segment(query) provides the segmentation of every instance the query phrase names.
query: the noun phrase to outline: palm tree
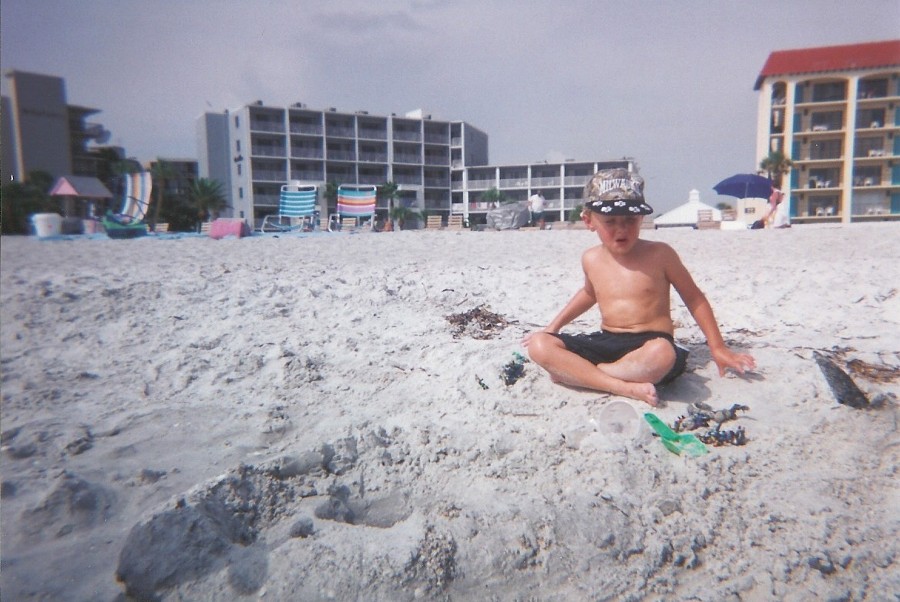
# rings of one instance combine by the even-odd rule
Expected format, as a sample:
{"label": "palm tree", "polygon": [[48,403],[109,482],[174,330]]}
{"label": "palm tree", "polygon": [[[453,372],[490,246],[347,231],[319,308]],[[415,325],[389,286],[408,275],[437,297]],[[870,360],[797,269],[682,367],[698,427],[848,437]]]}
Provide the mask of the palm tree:
{"label": "palm tree", "polygon": [[389,222],[394,219],[395,208],[399,200],[399,187],[394,181],[387,181],[379,187],[378,192],[379,196],[384,200],[387,200]]}
{"label": "palm tree", "polygon": [[502,191],[495,187],[493,187],[483,193],[481,197],[482,202],[502,204],[506,203],[506,197]]}
{"label": "palm tree", "polygon": [[331,180],[326,183],[323,192],[323,196],[325,200],[325,213],[326,215],[332,206],[336,210],[339,186],[335,181]]}
{"label": "palm tree", "polygon": [[760,169],[766,172],[769,178],[777,188],[781,188],[783,175],[789,172],[792,166],[792,160],[779,151],[771,151],[769,155],[760,162]]}
{"label": "palm tree", "polygon": [[405,222],[421,217],[420,213],[410,208],[405,206],[400,203],[392,208],[390,211],[390,217],[398,226],[394,229],[398,231],[403,229]]}
{"label": "palm tree", "polygon": [[206,178],[199,178],[191,184],[188,193],[190,198],[196,209],[198,218],[200,222],[206,221],[212,215],[217,214],[228,206],[222,191],[222,184],[217,181]]}
{"label": "palm tree", "polygon": [[151,169],[152,177],[154,181],[154,186],[156,190],[156,205],[153,212],[152,225],[154,228],[158,222],[162,204],[163,204],[163,194],[166,181],[176,177],[176,173],[172,165],[164,160],[159,159],[153,165]]}

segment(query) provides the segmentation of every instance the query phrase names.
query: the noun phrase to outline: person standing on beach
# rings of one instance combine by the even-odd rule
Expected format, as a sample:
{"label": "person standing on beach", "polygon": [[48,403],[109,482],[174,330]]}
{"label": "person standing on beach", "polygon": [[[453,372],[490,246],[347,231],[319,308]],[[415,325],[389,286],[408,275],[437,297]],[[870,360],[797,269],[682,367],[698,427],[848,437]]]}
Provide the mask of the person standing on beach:
{"label": "person standing on beach", "polygon": [[540,191],[536,191],[529,199],[529,206],[531,213],[531,221],[532,225],[537,224],[540,229],[543,230],[545,225],[544,211],[545,205],[545,199]]}
{"label": "person standing on beach", "polygon": [[[590,230],[597,233],[601,244],[590,248],[582,254],[584,285],[544,329],[527,334],[522,341],[531,359],[547,371],[554,382],[626,396],[656,406],[659,400],[656,386],[666,384],[681,374],[686,366],[687,350],[675,344],[670,305],[670,286],[675,288],[705,336],[712,356],[722,376],[728,368],[741,373],[756,368],[751,355],[733,352],[726,346],[709,303],[673,249],[665,243],[639,239],[642,217],[654,211],[643,199],[643,178],[624,169],[598,171],[585,187],[582,219]],[[601,313],[601,330],[591,334],[560,334],[560,330],[596,304]]]}

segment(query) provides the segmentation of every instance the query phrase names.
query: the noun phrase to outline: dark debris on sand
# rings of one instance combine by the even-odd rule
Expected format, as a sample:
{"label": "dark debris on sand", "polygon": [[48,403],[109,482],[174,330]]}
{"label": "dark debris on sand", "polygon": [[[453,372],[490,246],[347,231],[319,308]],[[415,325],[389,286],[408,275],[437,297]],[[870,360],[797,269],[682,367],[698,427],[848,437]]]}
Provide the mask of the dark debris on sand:
{"label": "dark debris on sand", "polygon": [[813,356],[824,376],[837,402],[857,409],[869,408],[869,401],[866,396],[853,381],[849,375],[835,363],[832,359],[821,353],[814,351]]}
{"label": "dark debris on sand", "polygon": [[502,332],[511,322],[502,316],[487,309],[482,305],[465,312],[449,315],[444,317],[454,326],[453,333],[454,338],[460,338],[465,335],[469,336],[475,339],[490,339]]}

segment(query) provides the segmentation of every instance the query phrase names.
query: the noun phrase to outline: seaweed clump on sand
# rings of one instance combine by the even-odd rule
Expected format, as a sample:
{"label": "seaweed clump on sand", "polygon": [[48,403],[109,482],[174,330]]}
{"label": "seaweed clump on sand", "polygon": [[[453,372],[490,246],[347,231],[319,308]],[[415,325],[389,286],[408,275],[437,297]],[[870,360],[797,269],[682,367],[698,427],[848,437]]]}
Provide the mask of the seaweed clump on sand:
{"label": "seaweed clump on sand", "polygon": [[506,318],[487,309],[482,305],[465,312],[450,315],[445,318],[455,327],[452,334],[454,338],[460,338],[465,335],[475,339],[488,339],[492,338],[504,330],[510,323]]}

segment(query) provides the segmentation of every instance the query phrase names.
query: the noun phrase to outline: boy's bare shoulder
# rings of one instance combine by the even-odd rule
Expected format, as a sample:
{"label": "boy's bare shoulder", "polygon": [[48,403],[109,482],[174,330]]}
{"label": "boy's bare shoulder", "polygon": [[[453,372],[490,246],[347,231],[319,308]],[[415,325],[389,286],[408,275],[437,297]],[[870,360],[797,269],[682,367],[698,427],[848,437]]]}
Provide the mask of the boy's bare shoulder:
{"label": "boy's bare shoulder", "polygon": [[648,254],[651,254],[655,257],[672,257],[677,255],[673,247],[664,242],[641,239],[638,243],[643,251]]}
{"label": "boy's bare shoulder", "polygon": [[595,245],[586,249],[582,254],[582,261],[589,261],[594,258],[598,257],[603,254],[604,248],[602,244],[598,245]]}

